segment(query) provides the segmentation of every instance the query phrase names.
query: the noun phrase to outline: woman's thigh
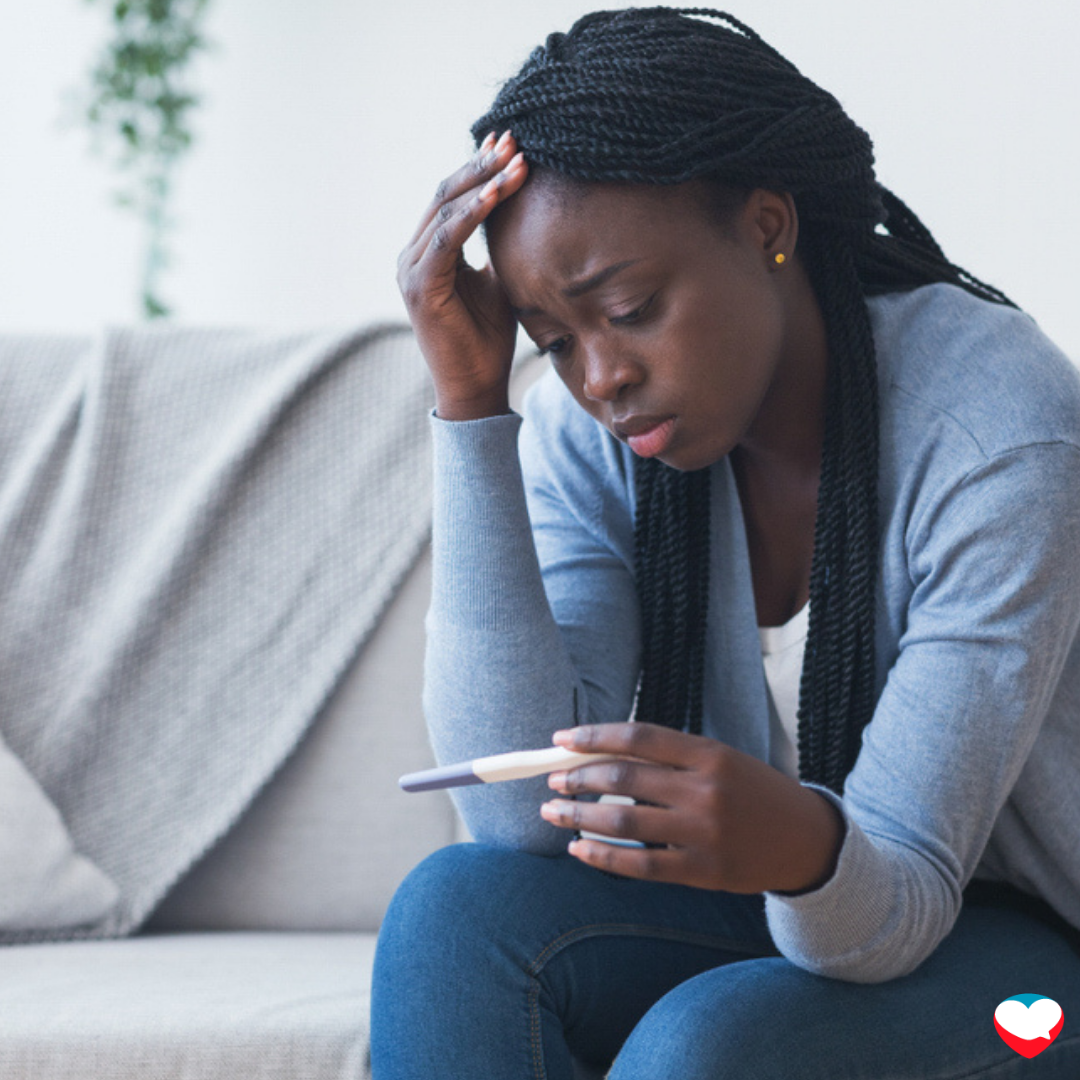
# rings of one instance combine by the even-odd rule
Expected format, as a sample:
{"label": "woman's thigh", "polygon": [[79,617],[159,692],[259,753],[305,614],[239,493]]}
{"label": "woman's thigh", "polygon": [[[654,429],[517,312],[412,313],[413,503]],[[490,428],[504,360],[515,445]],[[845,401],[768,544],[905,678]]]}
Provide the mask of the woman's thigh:
{"label": "woman's thigh", "polygon": [[[610,1074],[611,1080],[715,1080],[750,1076],[758,1080],[973,1080],[1076,1080],[1080,1075],[1080,959],[1057,933],[1026,914],[988,907],[965,908],[954,929],[932,956],[911,975],[882,984],[854,984],[812,975],[779,958],[753,959],[714,969],[685,981],[659,1001],[638,1024],[621,1051]],[[1054,1043],[1039,1056],[1027,1060],[1008,1047],[996,1033],[993,1017],[1002,1000],[1022,993],[1038,993],[1057,1000],[1064,1013],[1064,1027]]]}
{"label": "woman's thigh", "polygon": [[372,1049],[375,1080],[412,1076],[570,1080],[572,1056],[607,1066],[638,1021],[656,1001],[684,980],[719,964],[776,953],[766,927],[761,899],[612,877],[568,857],[548,858],[470,844],[443,849],[421,864],[402,884],[385,918],[377,950],[372,1009]]}

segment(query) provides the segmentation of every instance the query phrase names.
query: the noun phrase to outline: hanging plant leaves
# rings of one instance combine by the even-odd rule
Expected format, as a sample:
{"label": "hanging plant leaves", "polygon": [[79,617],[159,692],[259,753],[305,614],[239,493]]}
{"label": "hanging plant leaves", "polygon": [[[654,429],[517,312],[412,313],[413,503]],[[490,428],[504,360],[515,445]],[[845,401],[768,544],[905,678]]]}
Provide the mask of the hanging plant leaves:
{"label": "hanging plant leaves", "polygon": [[124,179],[116,195],[117,204],[138,213],[144,225],[145,241],[140,290],[141,307],[145,318],[154,319],[171,313],[160,295],[161,277],[168,263],[167,236],[173,224],[169,213],[176,167],[193,142],[189,118],[201,99],[185,81],[193,58],[210,47],[202,31],[208,0],[102,0],[86,0],[98,6],[109,6],[113,32],[90,69],[90,93],[83,112],[97,151],[108,157]]}

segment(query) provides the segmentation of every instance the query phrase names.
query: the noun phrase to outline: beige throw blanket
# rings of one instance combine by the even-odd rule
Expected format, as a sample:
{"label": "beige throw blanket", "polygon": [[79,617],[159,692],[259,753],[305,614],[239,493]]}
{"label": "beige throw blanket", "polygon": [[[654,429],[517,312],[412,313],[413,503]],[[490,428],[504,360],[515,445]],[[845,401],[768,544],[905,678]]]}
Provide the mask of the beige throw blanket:
{"label": "beige throw blanket", "polygon": [[[296,744],[357,652],[427,537],[430,521],[429,382],[410,331],[400,328],[291,336],[172,328],[111,331],[99,339],[0,337],[0,754],[13,781],[0,796],[0,914],[10,899],[11,920],[0,928],[0,942],[121,935],[136,929],[175,880],[232,824]],[[41,859],[65,826],[70,835],[69,865],[53,865],[34,893],[35,849]],[[64,922],[61,887],[78,888]]]}

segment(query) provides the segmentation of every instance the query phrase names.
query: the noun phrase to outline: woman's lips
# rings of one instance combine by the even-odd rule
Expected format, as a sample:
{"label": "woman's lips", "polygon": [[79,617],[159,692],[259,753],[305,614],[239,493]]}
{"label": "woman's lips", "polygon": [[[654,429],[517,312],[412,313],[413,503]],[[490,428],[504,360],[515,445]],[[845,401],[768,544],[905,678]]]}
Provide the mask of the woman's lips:
{"label": "woman's lips", "polygon": [[674,416],[665,419],[629,422],[624,425],[616,425],[616,433],[626,441],[634,453],[644,458],[656,457],[665,450],[670,442],[675,422]]}

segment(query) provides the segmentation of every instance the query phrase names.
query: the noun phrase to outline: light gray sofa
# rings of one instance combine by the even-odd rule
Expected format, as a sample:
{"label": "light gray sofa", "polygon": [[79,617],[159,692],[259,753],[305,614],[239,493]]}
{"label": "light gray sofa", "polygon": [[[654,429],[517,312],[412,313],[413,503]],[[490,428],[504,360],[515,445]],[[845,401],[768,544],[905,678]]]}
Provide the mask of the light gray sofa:
{"label": "light gray sofa", "polygon": [[366,1076],[369,983],[376,933],[384,909],[400,879],[427,853],[455,839],[458,822],[445,793],[410,797],[397,790],[396,777],[432,761],[418,703],[430,562],[425,555],[402,586],[375,633],[302,743],[229,834],[176,887],[140,934],[123,940],[19,945],[0,949],[0,1076],[5,1080],[343,1080]]}
{"label": "light gray sofa", "polygon": [[[466,836],[446,793],[404,794],[397,787],[397,776],[432,764],[420,703],[424,620],[430,585],[430,557],[424,552],[404,581],[373,634],[295,750],[225,837],[181,879],[138,933],[123,939],[0,946],[0,1080],[351,1080],[368,1075],[369,982],[379,922],[395,888],[411,867],[436,848]],[[516,398],[539,368],[525,363],[514,381]]]}

